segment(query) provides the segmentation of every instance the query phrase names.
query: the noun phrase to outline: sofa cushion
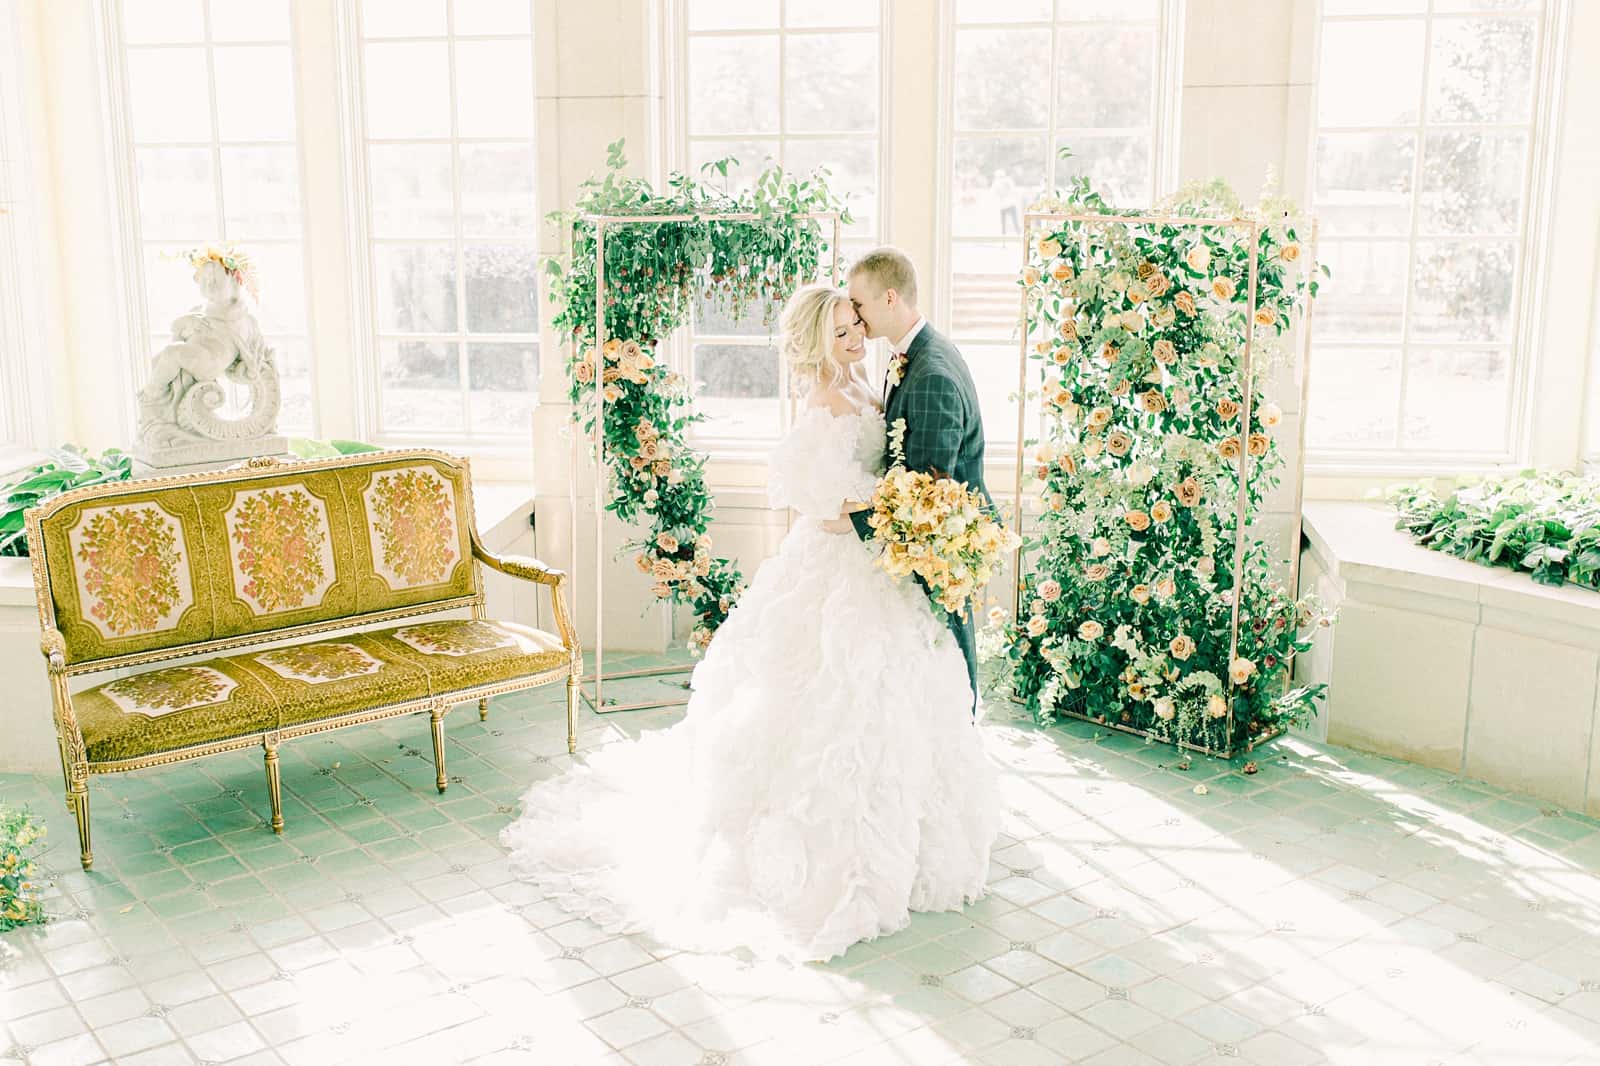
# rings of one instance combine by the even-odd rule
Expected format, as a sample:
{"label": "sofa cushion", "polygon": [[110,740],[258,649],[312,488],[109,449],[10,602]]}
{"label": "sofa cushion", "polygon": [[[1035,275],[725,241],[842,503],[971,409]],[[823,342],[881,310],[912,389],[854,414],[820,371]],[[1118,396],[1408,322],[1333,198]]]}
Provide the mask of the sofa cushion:
{"label": "sofa cushion", "polygon": [[440,620],[405,624],[278,647],[257,649],[148,671],[95,686],[72,697],[90,763],[135,759],[208,743],[253,736],[435,696],[443,696],[562,669],[569,659],[557,636],[511,622],[468,620]]}

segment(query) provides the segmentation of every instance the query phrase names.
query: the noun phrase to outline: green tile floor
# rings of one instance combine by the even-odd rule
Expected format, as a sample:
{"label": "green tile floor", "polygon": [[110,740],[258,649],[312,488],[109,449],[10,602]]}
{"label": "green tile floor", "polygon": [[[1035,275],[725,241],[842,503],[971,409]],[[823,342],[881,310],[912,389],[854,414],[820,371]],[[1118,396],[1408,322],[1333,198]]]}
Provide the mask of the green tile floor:
{"label": "green tile floor", "polygon": [[[566,915],[514,878],[496,839],[526,785],[567,765],[561,693],[558,688],[498,699],[486,724],[466,705],[448,719],[449,792],[437,795],[425,717],[290,743],[282,749],[285,835],[271,834],[259,752],[92,780],[96,869],[82,873],[56,777],[0,776],[4,802],[30,805],[49,822],[49,925],[0,936],[0,1063],[397,1063],[824,1064],[1242,1063],[1544,1066],[1600,1060],[1600,823],[1502,791],[1403,763],[1286,738],[1257,755],[1259,773],[1202,759],[1179,771],[1173,751],[1077,723],[1042,732],[996,707],[984,725],[1003,777],[1008,812],[986,900],[960,914],[918,915],[906,932],[859,946],[830,965],[789,968],[677,953],[639,936],[612,937]],[[580,751],[677,720],[680,709],[581,718]],[[618,683],[608,696],[669,693],[681,677]],[[614,654],[608,670],[656,662]]]}

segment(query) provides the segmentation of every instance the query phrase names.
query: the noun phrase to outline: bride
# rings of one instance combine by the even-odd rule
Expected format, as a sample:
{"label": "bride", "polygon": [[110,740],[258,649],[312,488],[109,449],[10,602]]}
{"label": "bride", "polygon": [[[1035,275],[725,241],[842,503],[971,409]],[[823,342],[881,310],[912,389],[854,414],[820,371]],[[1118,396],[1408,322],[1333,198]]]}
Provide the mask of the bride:
{"label": "bride", "polygon": [[870,496],[886,457],[886,426],[863,368],[865,332],[844,292],[813,284],[795,293],[782,314],[783,345],[796,378],[809,383],[804,409],[772,457],[769,494],[773,506],[794,508],[801,516],[726,619],[694,673],[685,718],[673,727],[608,745],[568,773],[534,785],[523,798],[523,814],[501,834],[518,868],[563,907],[615,932],[644,932],[674,947],[711,953],[746,947],[758,957],[805,961],[830,959],[858,941],[896,932],[918,911],[952,910],[981,897],[1000,815],[996,773],[984,750],[962,652],[920,588],[883,572],[840,513]]}

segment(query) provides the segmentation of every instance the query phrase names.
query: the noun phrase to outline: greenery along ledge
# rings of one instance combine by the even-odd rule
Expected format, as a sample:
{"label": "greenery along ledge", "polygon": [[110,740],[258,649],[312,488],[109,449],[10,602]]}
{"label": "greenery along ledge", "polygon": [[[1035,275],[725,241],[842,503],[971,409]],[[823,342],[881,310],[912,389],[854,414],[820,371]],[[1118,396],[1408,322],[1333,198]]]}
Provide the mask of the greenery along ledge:
{"label": "greenery along ledge", "polygon": [[1535,581],[1553,586],[1568,583],[1600,590],[1600,475],[1527,471],[1512,476],[1438,490],[1432,482],[1398,487],[1389,494],[1398,511],[1397,528],[1408,531],[1422,546],[1489,566],[1503,566],[1528,572]]}
{"label": "greenery along ledge", "polygon": [[[691,450],[687,431],[704,416],[694,413],[686,381],[656,356],[659,343],[689,319],[696,300],[712,303],[738,319],[747,308],[762,307],[766,324],[801,281],[820,276],[829,249],[822,225],[805,214],[837,211],[846,224],[850,217],[827,183],[825,170],[801,179],[771,167],[748,190],[735,194],[674,172],[662,193],[642,179],[623,177],[622,141],[610,145],[605,178],[588,180],[574,210],[549,216],[573,234],[569,264],[549,259],[557,329],[574,338],[567,365],[574,420],[592,435],[595,415],[595,374],[601,375],[604,395],[603,431],[610,482],[606,507],[627,523],[649,518],[647,535],[631,543],[639,570],[654,575],[656,599],[690,604],[697,619],[690,647],[703,651],[742,590],[741,573],[731,560],[714,556],[708,528],[713,508],[704,475],[704,457]],[[595,351],[596,229],[586,216],[681,214],[702,215],[753,213],[752,221],[707,220],[610,226],[605,235],[605,345]],[[732,158],[701,168],[726,180]]]}

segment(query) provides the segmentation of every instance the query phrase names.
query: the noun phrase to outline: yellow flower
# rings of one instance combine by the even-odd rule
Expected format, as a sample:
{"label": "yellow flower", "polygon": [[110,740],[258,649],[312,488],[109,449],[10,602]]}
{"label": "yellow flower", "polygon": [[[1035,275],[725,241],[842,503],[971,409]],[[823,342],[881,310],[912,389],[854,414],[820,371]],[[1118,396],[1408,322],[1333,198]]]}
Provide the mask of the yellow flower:
{"label": "yellow flower", "polygon": [[1297,260],[1300,255],[1300,250],[1299,245],[1295,242],[1290,242],[1283,245],[1278,252],[1278,257],[1284,262],[1291,263]]}
{"label": "yellow flower", "polygon": [[1224,276],[1212,279],[1210,287],[1213,296],[1222,301],[1231,301],[1237,292],[1236,283],[1230,278]]}
{"label": "yellow flower", "polygon": [[1263,306],[1257,308],[1254,316],[1254,320],[1257,325],[1264,327],[1269,327],[1274,325],[1277,320],[1277,314],[1269,307]]}
{"label": "yellow flower", "polygon": [[635,557],[636,568],[642,573],[651,573],[652,569],[652,564],[650,559],[645,553],[641,553]]}
{"label": "yellow flower", "polygon": [[1158,523],[1164,523],[1170,520],[1173,514],[1171,504],[1164,500],[1158,500],[1152,507],[1150,513],[1153,520]]}
{"label": "yellow flower", "polygon": [[1124,520],[1130,528],[1136,532],[1146,531],[1150,525],[1150,516],[1142,510],[1129,510],[1124,515]]}

